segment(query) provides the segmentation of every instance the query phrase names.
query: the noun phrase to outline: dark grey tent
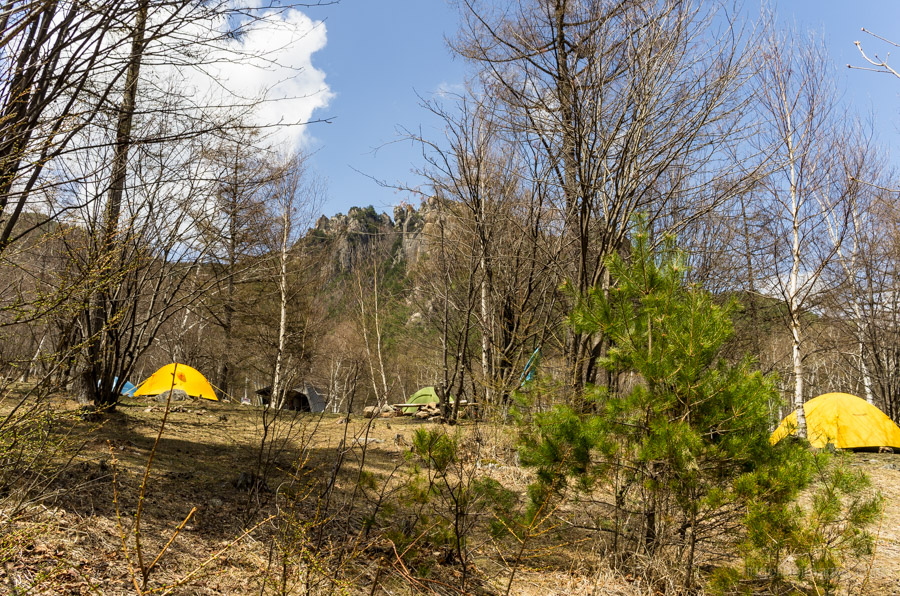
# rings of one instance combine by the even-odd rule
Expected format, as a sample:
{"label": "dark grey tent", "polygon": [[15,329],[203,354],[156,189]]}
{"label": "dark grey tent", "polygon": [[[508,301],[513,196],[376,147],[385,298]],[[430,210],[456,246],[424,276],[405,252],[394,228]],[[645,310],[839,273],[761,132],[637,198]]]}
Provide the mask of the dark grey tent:
{"label": "dark grey tent", "polygon": [[[319,413],[325,411],[325,401],[319,392],[308,382],[284,391],[282,409],[295,411]],[[261,397],[261,403],[266,404],[271,399],[272,387],[267,386],[254,392]]]}

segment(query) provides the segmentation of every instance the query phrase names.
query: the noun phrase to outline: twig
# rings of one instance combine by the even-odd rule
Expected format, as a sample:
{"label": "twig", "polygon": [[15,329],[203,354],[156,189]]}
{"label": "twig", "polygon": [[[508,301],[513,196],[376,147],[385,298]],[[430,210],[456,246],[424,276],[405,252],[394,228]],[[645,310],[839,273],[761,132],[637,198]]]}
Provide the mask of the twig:
{"label": "twig", "polygon": [[173,590],[182,585],[223,554],[235,544],[253,532],[259,527],[275,518],[275,515],[271,515],[258,523],[230,542],[221,549],[209,557],[192,571],[176,582],[169,586],[147,591],[150,593],[160,590],[165,590],[161,596],[165,596],[173,593]]}
{"label": "twig", "polygon": [[141,579],[140,584],[137,578],[138,574],[133,563],[122,522],[117,481],[118,474],[117,461],[111,441],[107,441],[112,458],[113,472],[113,497],[116,514],[117,526],[122,544],[123,551],[136,592],[140,595],[144,594],[150,572],[173,542],[181,530],[196,510],[194,507],[183,522],[176,528],[175,532],[154,560],[148,567],[144,567],[142,548],[140,538],[140,524],[148,479],[153,460],[164,429],[169,411],[174,384],[174,370],[173,373],[173,383],[168,394],[163,418],[156,438],[150,452],[140,487],[140,492],[133,529],[135,540],[135,552],[137,556]]}
{"label": "twig", "polygon": [[379,558],[379,564],[373,583],[369,596],[374,596],[377,589],[379,580],[384,567],[384,558]]}
{"label": "twig", "polygon": [[885,509],[882,504],[881,516],[880,517],[878,529],[876,533],[875,541],[872,554],[867,567],[865,578],[861,585],[860,592],[864,593],[869,580],[874,561],[877,555],[877,548],[884,518]]}
{"label": "twig", "polygon": [[198,510],[194,506],[181,524],[177,526],[174,532],[152,563],[147,568],[146,572],[149,576],[150,571],[154,568],[167,550],[174,542],[176,538],[195,512]]}
{"label": "twig", "polygon": [[873,37],[896,47],[900,47],[900,44],[872,32],[863,27],[861,30],[866,33]]}
{"label": "twig", "polygon": [[117,472],[118,472],[117,465],[118,464],[111,441],[107,440],[108,447],[113,458],[111,463],[113,467],[113,490],[114,488],[113,498],[116,515],[117,527],[123,548],[123,553],[125,557],[136,592],[140,595],[142,592],[141,588],[137,581],[137,577],[127,544],[127,540],[122,523],[118,497]]}
{"label": "twig", "polygon": [[[148,567],[144,567],[140,528],[140,524],[150,471],[158,445],[162,436],[170,409],[170,405],[174,387],[178,364],[176,363],[172,373],[173,377],[172,384],[168,393],[164,412],[158,433],[150,452],[140,487],[140,491],[134,526],[135,548],[142,577],[142,589],[139,593],[146,587],[151,569],[158,562],[159,557]],[[174,532],[177,536],[180,527]],[[164,547],[163,552],[168,548],[168,544]]]}

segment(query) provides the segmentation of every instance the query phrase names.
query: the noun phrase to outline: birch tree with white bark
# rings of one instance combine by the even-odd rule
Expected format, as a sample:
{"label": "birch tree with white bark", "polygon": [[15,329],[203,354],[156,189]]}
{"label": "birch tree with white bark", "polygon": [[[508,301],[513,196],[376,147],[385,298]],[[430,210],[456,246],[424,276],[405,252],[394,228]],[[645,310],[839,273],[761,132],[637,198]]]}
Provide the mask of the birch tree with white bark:
{"label": "birch tree with white bark", "polygon": [[271,205],[275,246],[275,278],[278,291],[278,329],[272,378],[272,403],[282,406],[284,392],[289,388],[285,382],[289,375],[290,357],[288,353],[289,331],[289,306],[301,289],[292,282],[292,269],[302,269],[304,256],[298,243],[300,236],[312,222],[313,214],[321,201],[321,186],[312,176],[307,163],[308,155],[298,153],[284,157],[279,165],[272,186],[272,198]]}
{"label": "birch tree with white bark", "polygon": [[806,437],[805,400],[807,320],[822,290],[821,277],[843,242],[846,231],[845,222],[828,218],[844,211],[839,186],[833,183],[843,173],[837,155],[841,148],[835,133],[836,119],[839,115],[833,78],[822,74],[826,54],[822,41],[814,36],[771,30],[766,40],[756,84],[759,130],[755,137],[766,171],[753,195],[755,225],[759,228],[754,237],[770,241],[766,265],[755,268],[764,275],[760,285],[763,291],[783,300],[785,325],[790,335],[791,350],[792,404],[797,413],[798,435]]}

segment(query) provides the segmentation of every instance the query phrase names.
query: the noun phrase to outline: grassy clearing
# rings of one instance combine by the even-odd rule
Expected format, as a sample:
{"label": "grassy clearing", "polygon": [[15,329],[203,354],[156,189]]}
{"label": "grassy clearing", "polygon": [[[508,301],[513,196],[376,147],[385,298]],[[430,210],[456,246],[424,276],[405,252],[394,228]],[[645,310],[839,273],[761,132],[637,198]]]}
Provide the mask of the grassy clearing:
{"label": "grassy clearing", "polygon": [[[278,448],[262,457],[269,465],[262,491],[247,491],[247,480],[260,468],[261,410],[248,406],[202,401],[174,404],[156,451],[145,494],[141,525],[144,556],[150,561],[163,549],[191,511],[195,510],[150,574],[148,586],[182,594],[306,593],[391,594],[454,594],[461,570],[449,547],[424,540],[399,548],[392,532],[424,509],[404,495],[413,463],[408,454],[416,429],[437,427],[409,419],[355,419],[344,425],[338,416],[287,415],[276,423]],[[71,417],[59,428],[84,439],[84,448],[46,490],[48,498],[34,502],[14,521],[5,519],[0,584],[11,593],[46,594],[122,594],[135,592],[116,514],[116,497],[122,526],[134,566],[133,519],[138,508],[141,480],[163,416],[163,405],[136,399],[124,403],[97,425]],[[557,521],[523,550],[510,594],[652,594],[640,578],[611,570],[604,555],[603,536],[577,527],[590,516],[589,501],[570,501],[556,513]],[[875,556],[851,578],[850,587],[871,594],[895,594],[900,573],[900,455],[863,453],[855,456],[852,465],[864,467],[886,499]],[[480,476],[490,477],[522,499],[532,476],[518,465],[512,428],[471,423],[459,425],[459,444]],[[514,543],[492,537],[481,523],[467,541],[472,576],[464,593],[504,594],[517,550]],[[275,548],[288,529],[301,548],[287,556]],[[58,396],[53,406],[58,412],[75,411],[76,403]],[[287,525],[265,520],[276,514],[293,522]],[[333,483],[325,509],[320,496]],[[296,495],[291,508],[283,498],[286,494]]]}

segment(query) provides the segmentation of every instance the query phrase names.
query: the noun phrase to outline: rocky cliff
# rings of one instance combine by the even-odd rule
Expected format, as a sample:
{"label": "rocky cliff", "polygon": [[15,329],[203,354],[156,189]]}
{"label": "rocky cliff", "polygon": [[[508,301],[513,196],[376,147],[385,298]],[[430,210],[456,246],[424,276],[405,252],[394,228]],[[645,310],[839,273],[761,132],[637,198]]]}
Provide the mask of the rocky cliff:
{"label": "rocky cliff", "polygon": [[351,271],[357,266],[374,256],[379,260],[390,259],[395,262],[403,261],[408,265],[414,265],[425,248],[424,230],[428,222],[436,216],[435,206],[429,201],[418,208],[405,204],[394,206],[393,217],[384,212],[379,213],[372,207],[352,207],[346,215],[339,213],[329,218],[323,215],[307,235],[307,240],[326,249],[330,255],[330,268],[335,275]]}

